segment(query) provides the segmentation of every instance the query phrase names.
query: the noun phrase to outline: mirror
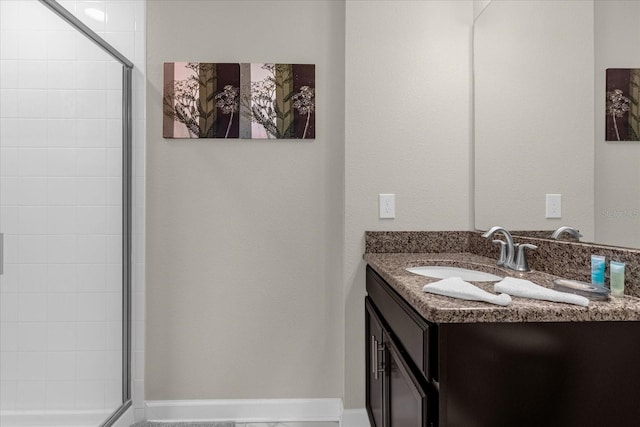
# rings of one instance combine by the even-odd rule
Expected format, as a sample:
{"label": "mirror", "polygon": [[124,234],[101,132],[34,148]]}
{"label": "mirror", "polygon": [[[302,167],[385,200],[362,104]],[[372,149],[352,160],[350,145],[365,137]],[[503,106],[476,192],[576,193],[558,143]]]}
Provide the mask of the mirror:
{"label": "mirror", "polygon": [[[570,225],[580,230],[586,242],[640,248],[640,142],[605,142],[605,73],[607,68],[640,68],[640,1],[540,1],[491,1],[478,16],[474,24],[475,206],[475,228],[485,230],[494,225],[501,225],[511,230],[551,232],[561,226]],[[561,218],[548,218],[546,199],[549,194],[561,194]]]}

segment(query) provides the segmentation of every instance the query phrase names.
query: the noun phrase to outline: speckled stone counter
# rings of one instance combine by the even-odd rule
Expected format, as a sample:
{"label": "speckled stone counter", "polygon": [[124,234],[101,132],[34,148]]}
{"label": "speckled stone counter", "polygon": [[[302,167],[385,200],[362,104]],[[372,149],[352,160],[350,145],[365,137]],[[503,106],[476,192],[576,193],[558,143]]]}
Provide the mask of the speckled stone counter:
{"label": "speckled stone counter", "polygon": [[[581,242],[558,241],[536,237],[514,236],[515,243],[528,243],[537,246],[536,250],[528,251],[529,266],[534,270],[573,280],[590,282],[590,271],[591,255],[601,255],[606,257],[607,263],[612,260],[625,262],[625,295],[640,297],[640,249],[625,248]],[[367,231],[365,235],[365,253],[469,253],[497,259],[499,250],[497,245],[492,244],[492,239],[482,238],[480,232],[474,231]]]}
{"label": "speckled stone counter", "polygon": [[[513,301],[509,306],[504,307],[482,302],[468,301],[422,292],[422,286],[439,280],[407,272],[405,268],[426,265],[448,265],[474,269],[499,275],[524,278],[542,286],[551,287],[553,281],[557,276],[537,271],[520,273],[495,266],[495,259],[455,249],[463,249],[465,245],[458,247],[454,244],[446,247],[454,252],[445,252],[436,244],[440,238],[432,239],[432,244],[414,242],[415,247],[433,252],[420,253],[368,251],[364,255],[364,260],[421,315],[427,320],[437,323],[528,322],[618,321],[640,321],[640,298],[628,296],[620,298],[613,297],[608,301],[604,302],[591,301],[587,307],[513,297]],[[483,289],[493,293],[493,282],[471,282]],[[367,239],[367,249],[381,248]],[[389,241],[397,241],[393,236],[387,236]]]}

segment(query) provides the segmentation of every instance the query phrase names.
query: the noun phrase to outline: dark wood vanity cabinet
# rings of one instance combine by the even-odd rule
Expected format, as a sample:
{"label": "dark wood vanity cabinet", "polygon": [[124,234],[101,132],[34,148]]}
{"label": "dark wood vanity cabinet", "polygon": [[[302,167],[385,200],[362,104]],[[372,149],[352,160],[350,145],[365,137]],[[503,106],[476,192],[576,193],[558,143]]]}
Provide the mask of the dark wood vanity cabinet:
{"label": "dark wood vanity cabinet", "polygon": [[384,407],[385,399],[385,378],[384,361],[385,357],[384,350],[384,344],[383,327],[378,315],[367,298],[365,301],[365,325],[367,341],[366,354],[367,366],[366,389],[367,410],[368,410],[370,421],[372,427],[384,427],[386,411]]}
{"label": "dark wood vanity cabinet", "polygon": [[368,372],[367,379],[367,398],[370,421],[372,427],[398,426],[419,426],[428,425],[428,398],[425,387],[415,375],[388,332],[381,322],[375,309],[367,299],[366,303],[366,324],[367,334],[370,344],[367,349]]}
{"label": "dark wood vanity cabinet", "polygon": [[[428,323],[399,304],[398,296],[390,293],[376,273],[372,270],[367,272],[367,288],[370,296],[365,298],[365,325],[367,341],[366,355],[367,365],[366,390],[367,409],[372,427],[407,427],[420,426],[437,427],[437,390],[425,375],[429,370],[428,344],[429,340],[429,327]],[[409,352],[422,361],[418,369]],[[395,330],[404,338],[404,342],[397,336]],[[378,307],[387,315],[384,319]]]}
{"label": "dark wood vanity cabinet", "polygon": [[451,323],[437,324],[426,321],[371,268],[367,267],[367,296],[365,300],[367,349],[366,405],[372,427],[603,427],[627,427],[640,425],[640,322],[608,322]]}

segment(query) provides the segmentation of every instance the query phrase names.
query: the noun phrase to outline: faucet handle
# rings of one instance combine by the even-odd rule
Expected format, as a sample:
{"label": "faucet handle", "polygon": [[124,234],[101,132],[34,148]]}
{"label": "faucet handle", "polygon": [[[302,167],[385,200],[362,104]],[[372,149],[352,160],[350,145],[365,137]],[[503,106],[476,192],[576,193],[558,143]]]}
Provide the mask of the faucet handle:
{"label": "faucet handle", "polygon": [[524,272],[530,271],[526,257],[525,249],[537,249],[537,246],[530,244],[519,244],[518,246],[516,262],[515,270],[519,271]]}
{"label": "faucet handle", "polygon": [[506,242],[505,242],[501,240],[497,239],[491,241],[495,244],[499,244],[500,246],[500,253],[498,261],[497,260],[497,265],[501,266],[505,264],[506,260],[506,249],[507,245]]}

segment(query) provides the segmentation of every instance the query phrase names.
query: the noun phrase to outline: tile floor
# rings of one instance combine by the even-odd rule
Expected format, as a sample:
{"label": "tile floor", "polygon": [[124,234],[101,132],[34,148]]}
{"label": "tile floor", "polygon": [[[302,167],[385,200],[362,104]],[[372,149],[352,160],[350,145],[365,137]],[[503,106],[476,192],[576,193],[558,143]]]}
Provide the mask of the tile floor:
{"label": "tile floor", "polygon": [[339,421],[309,421],[307,422],[271,422],[259,423],[255,422],[241,423],[236,423],[236,427],[339,427]]}

